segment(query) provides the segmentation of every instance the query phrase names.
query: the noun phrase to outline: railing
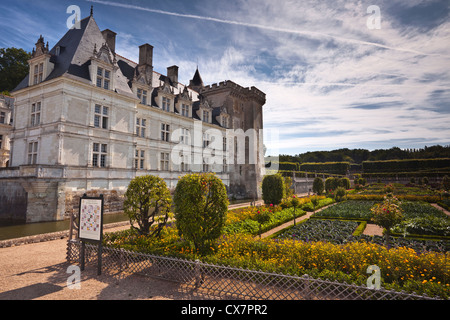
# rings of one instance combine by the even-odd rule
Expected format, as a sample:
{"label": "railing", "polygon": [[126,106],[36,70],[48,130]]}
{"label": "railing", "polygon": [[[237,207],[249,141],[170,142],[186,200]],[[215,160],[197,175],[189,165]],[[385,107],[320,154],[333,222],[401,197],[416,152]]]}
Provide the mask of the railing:
{"label": "railing", "polygon": [[[310,278],[307,274],[301,277],[216,265],[200,262],[133,252],[119,249],[104,247],[102,257],[103,270],[113,272],[123,272],[148,276],[180,283],[180,290],[186,292],[193,292],[197,295],[214,299],[302,300],[437,300],[431,297],[403,292],[398,292],[381,288],[377,290],[362,286],[326,280]],[[68,240],[67,259],[70,263],[78,262],[80,258],[80,249],[81,245],[78,240]],[[87,244],[85,253],[86,265],[95,263],[97,258],[97,246]]]}

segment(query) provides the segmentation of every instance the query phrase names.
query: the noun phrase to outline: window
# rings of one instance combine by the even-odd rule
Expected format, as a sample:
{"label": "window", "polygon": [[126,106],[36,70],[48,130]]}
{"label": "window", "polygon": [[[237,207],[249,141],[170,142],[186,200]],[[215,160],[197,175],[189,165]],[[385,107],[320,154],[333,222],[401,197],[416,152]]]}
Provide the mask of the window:
{"label": "window", "polygon": [[145,138],[146,134],[146,119],[137,118],[136,123],[136,135],[139,137]]}
{"label": "window", "polygon": [[110,78],[111,72],[100,67],[98,67],[97,70],[97,79],[96,83],[97,87],[102,88],[109,90],[110,86]]}
{"label": "window", "polygon": [[141,100],[141,104],[147,105],[147,94],[148,94],[147,90],[139,89],[137,89],[137,95],[140,100]]}
{"label": "window", "polygon": [[32,142],[28,144],[28,163],[29,165],[33,165],[37,164],[38,143],[38,142]]}
{"label": "window", "polygon": [[184,128],[182,128],[180,140],[180,143],[185,145],[189,145],[190,143],[190,134],[188,129]]}
{"label": "window", "polygon": [[41,63],[39,65],[39,82],[40,84],[43,80],[43,71],[44,65],[45,64]]}
{"label": "window", "polygon": [[228,118],[224,116],[222,116],[222,127],[227,128],[228,128]]}
{"label": "window", "polygon": [[206,160],[205,158],[203,161],[203,172],[209,172],[210,170],[209,165]]}
{"label": "window", "polygon": [[44,64],[42,63],[38,64],[37,63],[34,67],[34,71],[33,82],[34,85],[38,84],[43,81],[43,76]]}
{"label": "window", "polygon": [[223,160],[223,172],[225,173],[229,172],[228,171],[227,159],[225,157]]}
{"label": "window", "polygon": [[223,137],[223,151],[227,151],[227,138],[225,137]]}
{"label": "window", "polygon": [[2,149],[3,145],[3,135],[0,135],[0,149]]}
{"label": "window", "polygon": [[203,111],[203,121],[205,122],[209,122],[209,111]]}
{"label": "window", "polygon": [[94,127],[104,129],[108,129],[109,111],[109,107],[107,107],[99,105],[95,105],[94,123]]}
{"label": "window", "polygon": [[135,169],[142,170],[146,169],[145,168],[145,152],[144,150],[140,150],[136,149],[135,154]]}
{"label": "window", "polygon": [[209,146],[211,142],[211,138],[210,134],[205,133],[203,136],[203,148],[205,148]]}
{"label": "window", "polygon": [[108,149],[106,144],[93,143],[93,159],[92,163],[93,167],[98,167],[105,168],[106,166],[107,149]]}
{"label": "window", "polygon": [[161,153],[160,170],[163,171],[169,171],[169,153]]}
{"label": "window", "polygon": [[171,100],[165,97],[163,97],[162,100],[162,109],[165,111],[170,111],[170,106]]}
{"label": "window", "polygon": [[31,126],[38,126],[41,122],[40,123],[41,117],[41,102],[37,102],[32,104],[31,113]]}
{"label": "window", "polygon": [[169,142],[170,140],[170,125],[162,123],[161,126],[161,140]]}
{"label": "window", "polygon": [[0,124],[5,124],[6,118],[6,113],[4,112],[0,112]]}
{"label": "window", "polygon": [[182,104],[181,108],[182,116],[189,117],[189,106],[185,104]]}
{"label": "window", "polygon": [[39,66],[37,65],[35,65],[34,68],[34,79],[33,83],[34,85],[38,84],[38,70]]}
{"label": "window", "polygon": [[186,155],[181,155],[181,161],[180,170],[184,172],[189,171],[189,166],[186,160],[188,160]]}

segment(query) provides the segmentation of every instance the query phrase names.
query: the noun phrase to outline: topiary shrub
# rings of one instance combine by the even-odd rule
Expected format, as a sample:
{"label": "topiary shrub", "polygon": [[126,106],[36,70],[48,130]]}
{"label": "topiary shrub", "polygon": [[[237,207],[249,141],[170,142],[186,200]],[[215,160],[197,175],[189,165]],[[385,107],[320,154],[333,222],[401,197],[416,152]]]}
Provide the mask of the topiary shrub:
{"label": "topiary shrub", "polygon": [[344,177],[344,178],[339,179],[339,186],[345,188],[346,190],[350,189],[351,186],[350,181],[348,178]]}
{"label": "topiary shrub", "polygon": [[342,201],[346,195],[346,189],[343,187],[338,187],[335,191],[335,200],[338,202]]}
{"label": "topiary shrub", "polygon": [[262,196],[265,203],[267,205],[271,204],[276,205],[280,204],[282,200],[285,196],[285,188],[284,181],[283,177],[279,174],[273,175],[268,175],[263,178],[262,185]]}
{"label": "topiary shrub", "polygon": [[313,182],[313,192],[319,195],[322,195],[324,190],[324,184],[322,178],[318,177],[316,177]]}
{"label": "topiary shrub", "polygon": [[214,240],[220,237],[226,220],[226,214],[228,210],[228,201],[226,188],[222,181],[213,173],[205,173],[203,174],[190,174],[186,175],[179,180],[175,190],[174,199],[176,224],[181,236],[192,243],[197,250],[202,254],[207,253]]}
{"label": "topiary shrub", "polygon": [[444,190],[449,191],[450,189],[450,179],[448,175],[445,175],[443,178],[442,182],[442,186]]}
{"label": "topiary shrub", "polygon": [[[124,202],[124,211],[130,220],[131,228],[142,235],[151,236],[159,236],[162,229],[166,224],[170,216],[172,201],[169,190],[164,180],[156,176],[148,175],[134,178],[129,185],[125,195],[126,199]],[[152,229],[150,234],[150,227],[157,223],[157,227]],[[137,223],[137,228],[133,225]]]}

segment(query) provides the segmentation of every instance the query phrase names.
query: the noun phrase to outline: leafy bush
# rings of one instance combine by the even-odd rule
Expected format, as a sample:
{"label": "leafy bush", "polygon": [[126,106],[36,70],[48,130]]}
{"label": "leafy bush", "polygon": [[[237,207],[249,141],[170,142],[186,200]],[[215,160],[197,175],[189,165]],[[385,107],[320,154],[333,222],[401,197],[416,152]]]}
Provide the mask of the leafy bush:
{"label": "leafy bush", "polygon": [[219,178],[212,173],[206,174],[190,174],[186,175],[179,180],[174,194],[175,214],[177,227],[181,235],[193,243],[196,249],[203,253],[206,252],[212,242],[220,236],[226,220],[226,215],[228,207],[228,200],[225,186]]}
{"label": "leafy bush", "polygon": [[342,187],[347,190],[350,189],[351,186],[350,181],[347,177],[339,179],[339,186]]}
{"label": "leafy bush", "polygon": [[[169,218],[172,202],[169,189],[162,178],[155,176],[148,175],[135,178],[131,181],[125,194],[124,209],[125,214],[129,217],[132,228],[142,235],[147,235],[158,236]],[[150,235],[150,227],[157,222],[158,227],[153,229]],[[137,229],[134,225],[134,222],[138,224]]]}
{"label": "leafy bush", "polygon": [[343,199],[346,195],[346,189],[342,187],[338,187],[335,192],[336,193],[335,198],[337,202],[339,202],[343,200]]}
{"label": "leafy bush", "polygon": [[444,175],[442,182],[442,186],[444,190],[449,191],[450,189],[450,179],[448,175],[446,175],[445,177]]}
{"label": "leafy bush", "polygon": [[313,192],[319,195],[323,195],[324,185],[322,178],[318,177],[316,177],[313,182]]}
{"label": "leafy bush", "polygon": [[262,185],[262,196],[264,201],[266,205],[272,204],[277,206],[282,200],[285,196],[285,191],[284,180],[282,176],[278,174],[273,175],[268,175],[263,178]]}
{"label": "leafy bush", "polygon": [[328,177],[325,181],[325,187],[326,191],[331,191],[336,189],[339,185],[339,179],[334,177]]}

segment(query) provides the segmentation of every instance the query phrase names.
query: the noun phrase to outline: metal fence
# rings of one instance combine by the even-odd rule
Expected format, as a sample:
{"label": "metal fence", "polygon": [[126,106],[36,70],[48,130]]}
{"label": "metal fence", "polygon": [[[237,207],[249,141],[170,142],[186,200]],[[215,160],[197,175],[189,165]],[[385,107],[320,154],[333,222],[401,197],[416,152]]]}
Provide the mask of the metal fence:
{"label": "metal fence", "polygon": [[[366,287],[326,280],[310,278],[307,274],[301,277],[237,268],[216,265],[200,262],[133,252],[120,249],[103,247],[102,262],[103,270],[113,272],[123,272],[143,275],[176,282],[180,284],[179,290],[183,292],[195,293],[195,295],[214,299],[267,300],[424,300],[436,300],[433,298],[408,293],[388,290],[381,288],[377,290]],[[67,260],[72,263],[80,261],[80,251],[81,245],[78,240],[69,240],[67,250]],[[86,265],[97,263],[97,246],[86,244],[85,257]]]}

